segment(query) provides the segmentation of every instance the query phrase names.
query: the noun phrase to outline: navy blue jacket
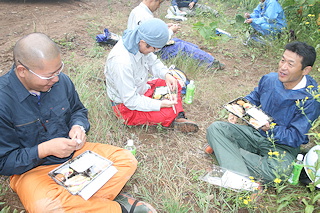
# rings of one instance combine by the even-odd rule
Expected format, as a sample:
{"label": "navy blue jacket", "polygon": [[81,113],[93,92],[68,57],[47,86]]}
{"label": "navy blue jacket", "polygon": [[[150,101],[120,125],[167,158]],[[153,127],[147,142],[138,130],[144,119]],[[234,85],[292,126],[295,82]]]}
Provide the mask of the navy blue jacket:
{"label": "navy blue jacket", "polygon": [[41,96],[31,95],[17,77],[13,67],[11,71],[0,78],[0,158],[0,175],[6,175],[21,174],[31,169],[40,165],[59,164],[64,162],[71,158],[73,154],[66,158],[58,158],[54,156],[49,156],[43,159],[38,158],[38,144],[54,138],[61,137],[68,138],[69,131],[73,125],[80,125],[89,131],[89,123],[87,117],[87,110],[80,101],[74,86],[69,77],[62,73],[59,76],[59,81],[47,92],[41,92]]}
{"label": "navy blue jacket", "polygon": [[[291,147],[298,147],[302,144],[308,143],[308,136],[306,135],[311,127],[309,120],[312,122],[320,116],[320,103],[315,100],[307,90],[313,90],[317,89],[317,84],[311,76],[307,75],[307,83],[306,88],[295,90],[291,90],[285,89],[282,82],[278,78],[278,73],[271,73],[262,77],[257,87],[247,96],[245,98],[249,101],[257,106],[261,106],[261,109],[273,118],[276,125],[273,130],[275,143],[287,145]],[[296,100],[305,100],[303,107],[306,115],[303,114],[296,104]],[[263,136],[267,137],[266,133],[262,130],[259,131]]]}
{"label": "navy blue jacket", "polygon": [[193,2],[197,3],[199,1],[197,0],[172,0],[171,2],[172,6],[178,6],[178,8],[183,7],[189,7],[189,5],[192,1]]}

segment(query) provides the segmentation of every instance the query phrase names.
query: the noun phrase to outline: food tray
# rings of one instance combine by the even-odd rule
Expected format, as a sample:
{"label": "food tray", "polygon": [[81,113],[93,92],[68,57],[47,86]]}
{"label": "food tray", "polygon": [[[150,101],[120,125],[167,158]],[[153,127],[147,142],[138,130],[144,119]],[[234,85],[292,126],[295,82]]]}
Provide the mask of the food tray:
{"label": "food tray", "polygon": [[240,97],[235,99],[224,105],[224,108],[228,110],[231,113],[240,118],[250,125],[251,126],[257,129],[261,128],[263,126],[268,122],[272,122],[272,117],[268,116],[265,112],[256,106],[251,103],[246,99],[242,97]]}
{"label": "food tray", "polygon": [[88,150],[73,159],[66,162],[53,170],[49,172],[49,176],[56,182],[60,185],[67,189],[71,194],[76,195],[80,193],[87,185],[94,181],[97,177],[111,166],[113,162],[89,150]]}
{"label": "food tray", "polygon": [[161,100],[165,100],[165,99],[169,100],[170,99],[170,95],[168,89],[168,87],[166,86],[159,86],[161,87],[156,87],[154,93],[152,97],[154,99]]}

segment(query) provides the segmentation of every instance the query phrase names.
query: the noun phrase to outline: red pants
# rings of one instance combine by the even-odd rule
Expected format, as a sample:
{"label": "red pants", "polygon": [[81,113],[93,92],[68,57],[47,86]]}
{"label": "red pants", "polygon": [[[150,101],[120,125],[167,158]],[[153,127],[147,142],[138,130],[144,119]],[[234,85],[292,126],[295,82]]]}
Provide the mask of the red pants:
{"label": "red pants", "polygon": [[80,196],[71,194],[61,186],[56,183],[48,175],[48,173],[60,165],[50,165],[40,166],[35,168],[20,175],[15,175],[11,176],[10,185],[12,189],[16,192],[25,208],[28,213],[46,213],[50,212],[59,213],[107,213],[121,213],[121,208],[119,204],[113,200],[119,193],[123,187],[135,171],[137,164],[135,157],[127,150],[117,147],[105,144],[87,142],[82,149],[76,151],[74,157],[75,157],[87,150],[90,150],[100,155],[105,157],[114,162],[114,166],[118,169],[117,173],[100,189],[90,198],[86,201]]}
{"label": "red pants", "polygon": [[[181,95],[181,87],[178,83],[178,104],[175,105],[176,113],[174,112],[172,107],[165,108],[161,108],[160,111],[149,111],[149,112],[133,110],[128,109],[124,104],[119,104],[112,107],[117,117],[124,120],[125,125],[156,125],[160,124],[163,126],[168,127],[174,120],[177,117],[178,113],[183,111]],[[165,80],[161,79],[157,79],[147,82],[151,87],[144,95],[151,98],[153,94],[156,87],[162,86],[166,86]]]}

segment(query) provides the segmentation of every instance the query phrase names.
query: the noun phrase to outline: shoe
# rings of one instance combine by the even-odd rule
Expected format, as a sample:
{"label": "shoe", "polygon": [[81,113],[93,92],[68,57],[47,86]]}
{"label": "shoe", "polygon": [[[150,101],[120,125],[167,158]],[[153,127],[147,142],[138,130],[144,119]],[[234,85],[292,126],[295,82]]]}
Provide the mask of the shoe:
{"label": "shoe", "polygon": [[265,190],[264,191],[264,186],[259,182],[257,182],[259,185],[252,193],[250,197],[251,200],[255,200],[256,201],[260,199],[261,195]]}
{"label": "shoe", "polygon": [[205,153],[209,154],[213,154],[214,151],[213,150],[209,144],[205,144],[204,148],[203,148],[205,152]]}
{"label": "shoe", "polygon": [[185,118],[177,118],[173,123],[173,125],[174,129],[184,133],[194,133],[198,131],[199,129],[198,125],[196,123]]}
{"label": "shoe", "polygon": [[216,70],[224,70],[226,66],[225,64],[218,61],[219,60],[213,60],[215,61],[211,64],[210,68],[215,71]]}
{"label": "shoe", "polygon": [[182,11],[176,6],[172,6],[169,8],[171,8],[173,13],[175,14],[173,15],[180,16],[185,16],[188,14],[186,12]]}
{"label": "shoe", "polygon": [[117,202],[129,212],[127,213],[157,213],[157,211],[149,204],[142,201],[139,201],[133,198],[132,195],[131,195],[127,193],[122,193],[120,194],[113,200]]}

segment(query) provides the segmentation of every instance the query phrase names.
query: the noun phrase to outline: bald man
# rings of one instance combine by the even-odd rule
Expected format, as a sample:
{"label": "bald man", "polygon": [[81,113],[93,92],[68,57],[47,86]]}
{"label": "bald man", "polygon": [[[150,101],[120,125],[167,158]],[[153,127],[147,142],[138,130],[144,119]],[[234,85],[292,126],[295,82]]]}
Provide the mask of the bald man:
{"label": "bald man", "polygon": [[[81,102],[73,84],[67,75],[62,72],[64,65],[62,61],[59,47],[46,35],[39,33],[32,33],[20,39],[16,44],[13,51],[14,57],[14,65],[8,73],[0,78],[0,174],[10,176],[10,186],[18,195],[27,212],[125,212],[142,210],[138,212],[156,212],[151,206],[143,202],[138,202],[132,207],[135,200],[125,194],[118,194],[137,168],[137,161],[129,151],[106,144],[92,143],[86,141],[86,133],[90,127],[87,116],[87,110]],[[113,162],[118,171],[104,186],[87,201],[81,197],[70,194],[66,189],[56,183],[48,176],[49,172],[68,160],[77,156],[87,150],[90,150],[105,157]]]}
{"label": "bald man", "polygon": [[[143,22],[132,30],[127,30],[122,38],[114,47],[108,56],[105,68],[106,83],[108,96],[112,102],[112,106],[116,116],[122,120],[127,125],[161,125],[165,127],[173,127],[177,130],[186,133],[197,132],[199,128],[195,122],[186,119],[183,108],[180,94],[181,88],[177,81],[170,73],[168,69],[157,57],[153,52],[160,50],[167,42],[169,37],[168,26],[160,19],[152,18]],[[176,95],[172,95],[172,99],[165,99],[161,100],[153,99],[152,97],[156,88],[167,86]],[[148,81],[150,74],[155,80]]]}

